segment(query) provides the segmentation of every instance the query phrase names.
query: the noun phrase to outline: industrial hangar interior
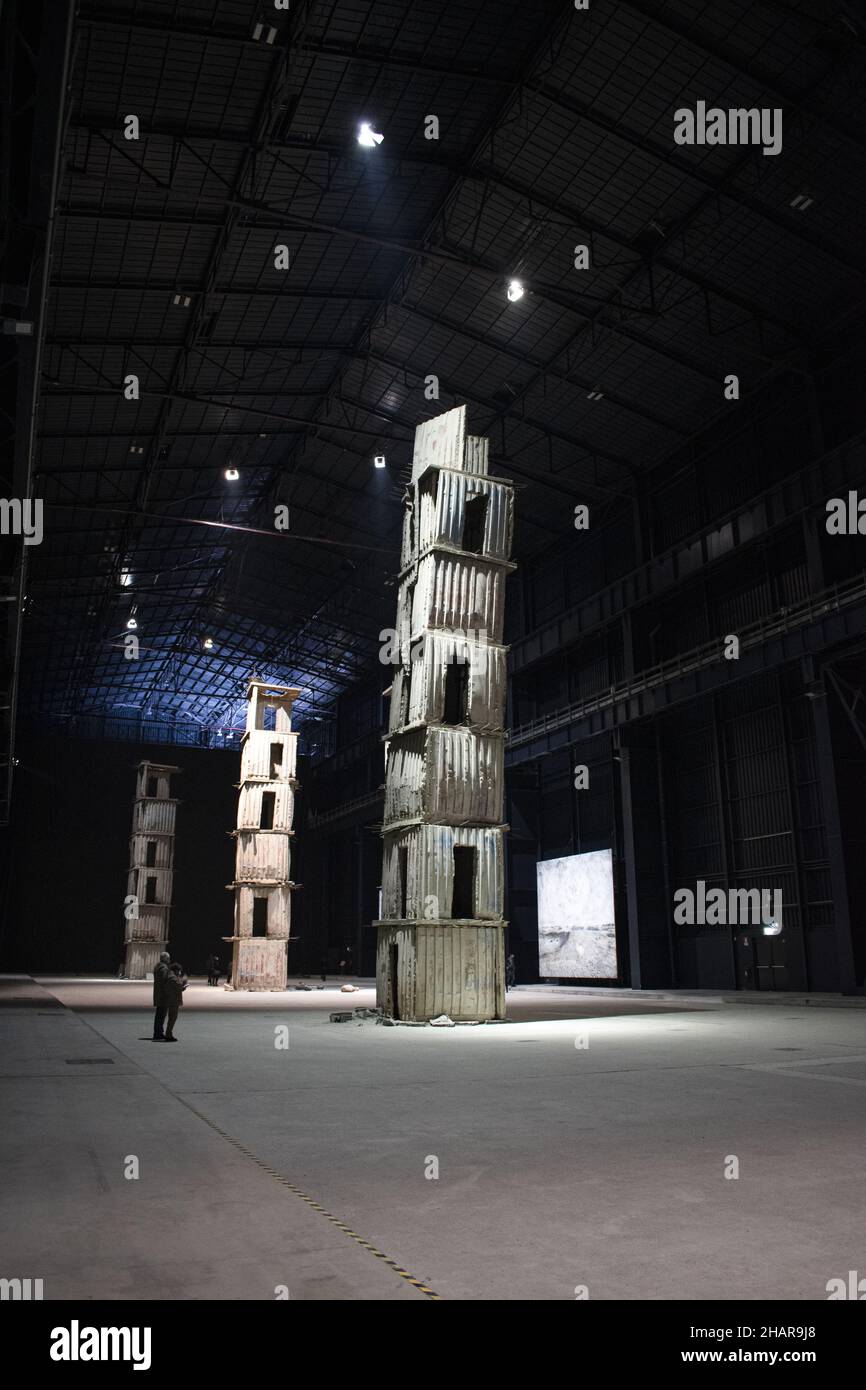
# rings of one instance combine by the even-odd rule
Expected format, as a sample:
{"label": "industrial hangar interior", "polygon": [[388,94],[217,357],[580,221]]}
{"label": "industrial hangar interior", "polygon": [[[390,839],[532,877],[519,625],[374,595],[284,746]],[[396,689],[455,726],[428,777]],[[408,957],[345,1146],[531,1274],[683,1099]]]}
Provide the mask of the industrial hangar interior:
{"label": "industrial hangar interior", "polygon": [[866,22],[849,0],[537,0],[293,0],[12,0],[3,6],[3,470],[2,933],[3,1277],[41,1276],[45,1299],[611,1300],[823,1300],[865,1260],[861,1228],[866,946],[866,640],[863,254]]}

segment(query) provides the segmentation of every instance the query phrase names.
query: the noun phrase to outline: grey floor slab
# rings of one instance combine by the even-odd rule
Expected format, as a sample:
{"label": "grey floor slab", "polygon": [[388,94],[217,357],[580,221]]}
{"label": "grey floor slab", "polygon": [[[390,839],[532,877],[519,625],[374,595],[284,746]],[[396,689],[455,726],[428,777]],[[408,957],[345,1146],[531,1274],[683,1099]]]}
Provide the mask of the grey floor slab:
{"label": "grey floor slab", "polygon": [[[4,1118],[0,1138],[0,1276],[43,1278],[45,1299],[271,1299],[285,1286],[290,1300],[425,1299],[422,1293],[347,1237],[199,1118],[167,1085],[158,1066],[142,1067],[138,1053],[169,1046],[137,1041],[143,1031],[141,1014],[132,1014],[128,1056],[71,1011],[4,1006],[0,989],[0,1104]],[[139,1178],[127,1178],[132,1159],[137,1160]]]}
{"label": "grey floor slab", "polygon": [[[146,990],[116,982],[50,982],[51,993],[81,1012],[43,1019],[19,1010],[20,1053],[3,1051],[4,1068],[20,1071],[0,1084],[15,1100],[12,1130],[13,1250],[32,1277],[50,1260],[61,1296],[74,1296],[95,1218],[98,1273],[87,1265],[92,1296],[151,1297],[272,1297],[274,1284],[288,1283],[298,1298],[424,1298],[420,1292],[284,1188],[221,1135],[229,1136],[446,1299],[571,1300],[583,1285],[592,1299],[825,1299],[827,1280],[866,1269],[866,1195],[861,1177],[866,1120],[866,1019],[860,1010],[715,1005],[611,1011],[611,1001],[568,1021],[554,996],[549,1018],[483,1028],[397,1030],[368,1022],[329,1024],[330,996],[235,996],[192,985],[175,1047],[146,1042]],[[59,1079],[60,1054],[74,1045],[85,1055],[113,1055],[114,1067],[68,1067],[76,1079]],[[141,1152],[144,1179],[130,1184],[121,1177],[124,1154]],[[49,1069],[34,1078],[21,1070],[25,1064]]]}

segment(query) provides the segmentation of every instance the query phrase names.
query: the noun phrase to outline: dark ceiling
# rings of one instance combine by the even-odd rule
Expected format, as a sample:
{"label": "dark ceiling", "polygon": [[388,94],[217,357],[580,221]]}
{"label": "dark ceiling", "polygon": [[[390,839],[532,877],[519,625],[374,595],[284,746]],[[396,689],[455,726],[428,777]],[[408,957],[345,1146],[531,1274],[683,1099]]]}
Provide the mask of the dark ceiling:
{"label": "dark ceiling", "polygon": [[[392,622],[402,486],[418,421],[465,401],[472,433],[491,435],[494,469],[519,483],[517,558],[533,557],[568,533],[574,501],[617,505],[639,477],[723,413],[722,378],[737,372],[746,397],[779,370],[796,370],[863,292],[865,89],[862,30],[848,5],[722,0],[592,0],[588,11],[532,0],[294,0],[287,14],[267,0],[115,0],[78,9],[41,380],[36,494],[46,500],[46,540],[30,553],[22,708],[59,717],[144,714],[217,728],[236,723],[247,675],[301,685],[301,718],[325,714],[337,694],[374,666],[380,628]],[[696,104],[783,109],[784,152],[773,158],[750,146],[676,146],[673,111]],[[134,606],[141,659],[125,660],[122,642]],[[362,150],[354,137],[363,119],[385,134],[381,146]],[[274,505],[290,505],[290,532],[274,532]],[[504,288],[518,274],[528,293],[511,304]],[[140,400],[124,399],[124,377],[140,376]],[[590,269],[574,269],[575,245],[590,246]],[[139,117],[140,139],[124,139],[124,117]],[[274,246],[288,246],[289,270],[274,268]],[[439,377],[439,401],[425,398],[427,376]],[[427,116],[439,117],[439,140],[425,139]]]}

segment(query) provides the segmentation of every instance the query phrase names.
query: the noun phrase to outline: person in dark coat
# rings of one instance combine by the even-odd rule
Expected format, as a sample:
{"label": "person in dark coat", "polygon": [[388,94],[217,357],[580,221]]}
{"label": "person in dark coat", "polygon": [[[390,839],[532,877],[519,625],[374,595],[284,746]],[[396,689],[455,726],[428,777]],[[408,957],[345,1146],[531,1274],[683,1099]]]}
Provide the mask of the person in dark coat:
{"label": "person in dark coat", "polygon": [[165,983],[167,1001],[167,1030],[165,1034],[165,1041],[177,1041],[174,1030],[179,1010],[183,1005],[182,996],[188,982],[183,972],[182,966],[177,962],[172,962]]}
{"label": "person in dark coat", "polygon": [[169,1002],[166,991],[166,980],[170,972],[170,955],[166,952],[162,952],[153,973],[153,985],[154,1025],[153,1040],[164,1040],[164,1026]]}

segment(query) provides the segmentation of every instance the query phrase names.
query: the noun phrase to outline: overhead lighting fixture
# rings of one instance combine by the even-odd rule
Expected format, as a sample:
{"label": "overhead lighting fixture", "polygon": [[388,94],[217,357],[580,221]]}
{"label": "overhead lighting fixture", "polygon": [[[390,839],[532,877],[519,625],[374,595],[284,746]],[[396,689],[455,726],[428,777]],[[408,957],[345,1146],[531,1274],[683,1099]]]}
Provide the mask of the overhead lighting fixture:
{"label": "overhead lighting fixture", "polygon": [[277,30],[275,26],[263,24],[261,21],[257,21],[254,26],[252,36],[255,41],[261,41],[264,35],[264,41],[268,44],[273,44],[277,35]]}
{"label": "overhead lighting fixture", "polygon": [[517,302],[525,295],[525,289],[521,281],[517,279],[513,279],[509,281],[507,288],[507,297],[510,302]]}
{"label": "overhead lighting fixture", "polygon": [[237,481],[239,478],[239,472],[237,468],[233,467],[228,467],[225,471],[224,476],[227,481]]}
{"label": "overhead lighting fixture", "polygon": [[188,308],[191,303],[191,297],[188,295],[183,295],[177,292],[173,297],[173,305],[181,307]]}
{"label": "overhead lighting fixture", "polygon": [[596,401],[602,399],[605,394],[597,388],[593,388],[593,390],[588,393],[586,399]]}
{"label": "overhead lighting fixture", "polygon": [[383,135],[373,130],[369,122],[363,122],[359,127],[357,138],[358,144],[366,148],[373,148],[382,143],[384,139]]}
{"label": "overhead lighting fixture", "polygon": [[122,587],[129,587],[132,583],[132,575],[128,569],[122,569],[120,575],[119,582]]}
{"label": "overhead lighting fixture", "polygon": [[129,630],[136,630],[138,625],[135,616],[130,616],[126,623],[126,628]]}
{"label": "overhead lighting fixture", "polygon": [[377,469],[384,469],[386,466],[386,457],[383,455],[374,456],[374,467]]}
{"label": "overhead lighting fixture", "polygon": [[813,204],[814,200],[811,196],[802,193],[795,196],[790,202],[789,206],[802,212],[806,210]]}
{"label": "overhead lighting fixture", "polygon": [[210,637],[205,637],[203,641],[203,648],[206,650],[212,650],[214,647],[214,640]]}

